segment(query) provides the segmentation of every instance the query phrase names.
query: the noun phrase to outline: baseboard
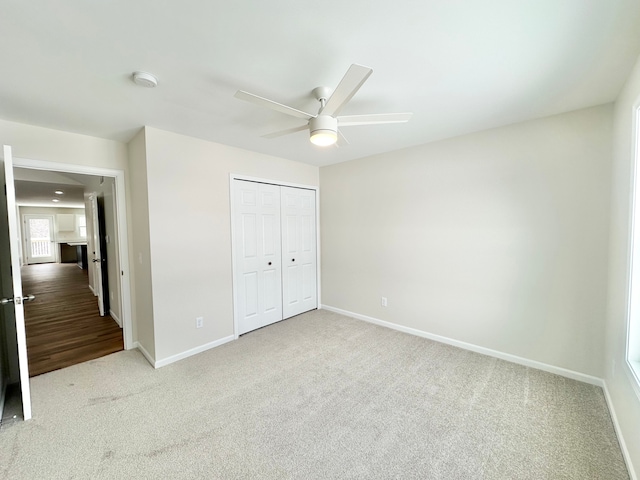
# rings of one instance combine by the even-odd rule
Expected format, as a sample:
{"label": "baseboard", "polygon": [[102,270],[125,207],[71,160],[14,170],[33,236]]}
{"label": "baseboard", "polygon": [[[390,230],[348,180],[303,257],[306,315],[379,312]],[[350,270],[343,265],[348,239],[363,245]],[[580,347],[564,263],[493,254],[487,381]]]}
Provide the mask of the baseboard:
{"label": "baseboard", "polygon": [[109,314],[116,322],[120,327],[121,328],[123,328],[122,322],[118,316],[114,314],[113,310],[111,310],[110,309]]}
{"label": "baseboard", "polygon": [[634,469],[629,452],[627,447],[618,421],[613,402],[610,396],[606,381],[603,381],[603,389],[605,398],[611,417],[614,428],[627,468],[631,480],[639,480]]}
{"label": "baseboard", "polygon": [[146,349],[137,341],[135,341],[134,344],[134,348],[137,348],[151,365],[155,367],[155,361],[154,359]]}
{"label": "baseboard", "polygon": [[157,361],[153,364],[155,368],[160,368],[170,364],[186,358],[203,352],[212,348],[217,347],[234,340],[236,338],[232,335],[226,337],[180,353]]}
{"label": "baseboard", "polygon": [[598,386],[603,387],[604,383],[602,379],[582,373],[517,356],[468,343],[405,326],[348,311],[327,305],[322,305],[321,308],[330,311],[378,325],[399,331],[457,347],[478,353],[536,369],[541,370],[586,383]]}

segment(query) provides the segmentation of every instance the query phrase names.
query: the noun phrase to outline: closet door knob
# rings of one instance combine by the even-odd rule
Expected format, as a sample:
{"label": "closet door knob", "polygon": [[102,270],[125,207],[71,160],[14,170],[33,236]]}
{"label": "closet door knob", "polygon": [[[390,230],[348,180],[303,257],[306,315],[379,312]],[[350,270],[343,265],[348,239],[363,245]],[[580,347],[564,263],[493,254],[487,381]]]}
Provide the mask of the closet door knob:
{"label": "closet door knob", "polygon": [[272,262],[268,262],[268,265],[271,266],[272,264]]}
{"label": "closet door knob", "polygon": [[295,262],[295,258],[294,259],[293,257],[292,262]]}

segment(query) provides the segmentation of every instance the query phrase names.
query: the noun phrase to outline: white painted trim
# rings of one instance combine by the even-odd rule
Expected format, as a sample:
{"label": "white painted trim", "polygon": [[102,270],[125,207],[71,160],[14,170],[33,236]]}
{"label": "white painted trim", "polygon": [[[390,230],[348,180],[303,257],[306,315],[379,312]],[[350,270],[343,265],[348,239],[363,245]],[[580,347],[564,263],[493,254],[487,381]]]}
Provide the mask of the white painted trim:
{"label": "white painted trim", "polygon": [[640,359],[632,357],[631,347],[632,335],[632,320],[634,313],[634,299],[633,295],[634,289],[634,276],[639,277],[635,272],[634,264],[638,259],[633,258],[638,255],[640,248],[634,244],[640,240],[637,236],[636,228],[638,228],[636,215],[638,215],[637,206],[639,192],[637,183],[640,154],[640,135],[638,134],[640,125],[640,96],[634,103],[631,116],[632,134],[631,150],[630,155],[632,162],[632,169],[629,181],[629,206],[627,256],[627,283],[626,287],[627,293],[626,309],[625,313],[626,317],[625,362],[629,370],[628,375],[633,384],[634,390],[640,399],[640,372],[636,371],[632,362]]}
{"label": "white painted trim", "polygon": [[233,314],[233,336],[236,341],[239,337],[239,324],[237,312],[238,312],[238,298],[236,285],[238,281],[236,270],[236,250],[234,246],[234,234],[236,227],[236,223],[235,218],[236,210],[234,198],[235,190],[234,184],[235,176],[231,174],[230,178],[229,189],[230,215],[231,241],[232,282],[232,292]]}
{"label": "white painted trim", "polygon": [[326,305],[321,305],[323,309],[392,329],[457,347],[517,364],[548,372],[586,383],[602,387],[604,381],[600,378],[563,368],[551,365],[483,347],[442,336],[405,326],[344,310],[334,307]]}
{"label": "white painted trim", "polygon": [[321,242],[320,219],[320,190],[319,186],[316,190],[316,269],[317,307],[318,309],[321,308],[321,293],[322,289],[321,280]]}
{"label": "white painted trim", "polygon": [[614,428],[627,468],[631,480],[639,480],[635,472],[631,459],[630,454],[624,439],[619,422],[618,421],[613,402],[610,395],[606,382],[603,379],[602,386],[605,398],[611,417]]}
{"label": "white painted trim", "polygon": [[239,174],[230,174],[229,193],[231,220],[231,249],[232,271],[232,290],[234,331],[233,335],[235,340],[239,338],[239,330],[238,319],[236,313],[238,310],[237,306],[236,275],[235,267],[236,261],[235,242],[233,241],[235,228],[234,180],[242,180],[281,186],[306,189],[315,191],[316,229],[316,273],[317,277],[316,282],[317,308],[321,309],[321,256],[320,233],[320,186],[306,185],[248,176]]}
{"label": "white painted trim", "polygon": [[197,354],[201,353],[205,351],[222,345],[231,341],[235,340],[235,335],[231,335],[218,340],[217,340],[169,357],[154,362],[153,364],[155,368],[160,368],[170,364]]}
{"label": "white painted trim", "polygon": [[622,366],[636,395],[640,402],[640,362],[633,362],[626,358],[626,363]]}
{"label": "white painted trim", "polygon": [[97,294],[94,289],[89,283],[88,285],[87,285],[90,290],[94,296],[97,296]]}
{"label": "white painted trim", "polygon": [[120,274],[121,317],[123,328],[124,345],[126,349],[133,348],[134,337],[133,334],[133,319],[131,303],[131,293],[129,259],[129,241],[127,214],[127,204],[124,172],[120,175],[116,176],[114,183],[114,201],[116,205],[117,234],[118,258],[117,260]]}
{"label": "white painted trim", "polygon": [[14,158],[14,166],[33,169],[84,174],[88,175],[113,177],[115,185],[116,220],[118,233],[117,237],[119,257],[120,275],[120,292],[121,298],[124,346],[127,350],[135,348],[133,333],[133,317],[132,313],[128,238],[125,178],[124,170],[54,162],[49,161],[19,158]]}
{"label": "white painted trim", "polygon": [[133,348],[137,348],[151,365],[155,367],[155,361],[153,358],[145,348],[137,341],[135,341],[133,345]]}
{"label": "white painted trim", "polygon": [[122,323],[119,317],[110,309],[109,311],[109,315],[113,318],[120,327],[121,328],[123,328]]}

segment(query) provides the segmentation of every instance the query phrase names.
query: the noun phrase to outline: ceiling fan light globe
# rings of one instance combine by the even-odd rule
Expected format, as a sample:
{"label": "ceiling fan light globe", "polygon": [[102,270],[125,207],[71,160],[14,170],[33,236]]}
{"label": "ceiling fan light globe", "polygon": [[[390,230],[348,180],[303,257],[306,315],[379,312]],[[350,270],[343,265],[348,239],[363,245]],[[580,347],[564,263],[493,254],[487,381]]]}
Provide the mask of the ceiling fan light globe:
{"label": "ceiling fan light globe", "polygon": [[321,146],[329,146],[335,144],[337,140],[337,133],[332,130],[318,130],[311,132],[310,140],[314,145]]}

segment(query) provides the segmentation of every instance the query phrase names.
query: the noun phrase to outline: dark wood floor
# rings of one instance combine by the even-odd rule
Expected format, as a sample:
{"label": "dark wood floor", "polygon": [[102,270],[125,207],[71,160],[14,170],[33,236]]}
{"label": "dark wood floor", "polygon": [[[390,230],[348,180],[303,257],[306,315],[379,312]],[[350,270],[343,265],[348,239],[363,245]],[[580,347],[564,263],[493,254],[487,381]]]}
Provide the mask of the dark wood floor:
{"label": "dark wood floor", "polygon": [[110,316],[100,317],[96,298],[88,287],[87,271],[79,269],[76,264],[52,264],[28,265],[22,268],[23,295],[33,294],[37,297],[34,301],[25,303],[25,315],[27,346],[30,377],[107,355],[123,349],[123,341],[122,330]]}

